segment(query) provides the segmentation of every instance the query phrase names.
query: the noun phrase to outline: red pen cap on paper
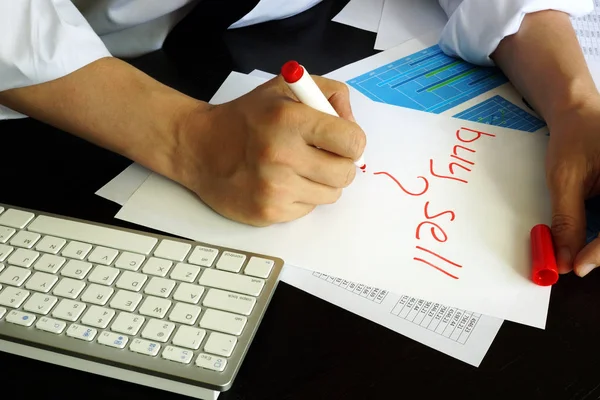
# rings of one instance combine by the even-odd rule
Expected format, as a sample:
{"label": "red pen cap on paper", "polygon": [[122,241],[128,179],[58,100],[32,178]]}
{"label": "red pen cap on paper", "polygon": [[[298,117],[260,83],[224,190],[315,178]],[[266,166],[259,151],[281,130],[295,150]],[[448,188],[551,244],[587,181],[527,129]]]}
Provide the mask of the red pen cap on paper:
{"label": "red pen cap on paper", "polygon": [[535,284],[542,286],[549,286],[555,284],[558,280],[559,276],[552,238],[551,231],[547,225],[540,224],[533,227],[530,232],[531,244],[532,268],[532,279]]}

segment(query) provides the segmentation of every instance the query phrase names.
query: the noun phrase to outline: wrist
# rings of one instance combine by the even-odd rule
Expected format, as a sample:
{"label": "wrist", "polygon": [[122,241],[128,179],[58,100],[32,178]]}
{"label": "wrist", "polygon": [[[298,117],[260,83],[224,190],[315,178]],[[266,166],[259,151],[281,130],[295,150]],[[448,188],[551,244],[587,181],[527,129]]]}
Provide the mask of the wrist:
{"label": "wrist", "polygon": [[547,102],[545,109],[541,112],[550,130],[557,130],[561,131],[565,122],[572,120],[573,117],[579,115],[586,110],[600,108],[600,95],[592,79],[583,79],[578,78],[568,81],[563,81],[561,87],[558,87],[551,91],[553,99]]}

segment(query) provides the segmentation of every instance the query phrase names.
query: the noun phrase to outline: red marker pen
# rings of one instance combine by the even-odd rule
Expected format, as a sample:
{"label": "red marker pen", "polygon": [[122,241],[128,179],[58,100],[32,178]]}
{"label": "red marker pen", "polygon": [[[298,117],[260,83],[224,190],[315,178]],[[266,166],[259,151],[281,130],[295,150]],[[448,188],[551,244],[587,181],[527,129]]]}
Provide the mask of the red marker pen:
{"label": "red marker pen", "polygon": [[555,284],[558,280],[559,275],[555,255],[551,232],[550,228],[546,225],[540,224],[533,227],[530,232],[531,244],[532,268],[532,278],[533,282],[541,286],[549,286]]}
{"label": "red marker pen", "polygon": [[[316,84],[304,67],[295,61],[289,61],[282,66],[281,74],[288,86],[296,96],[302,103],[322,112],[338,117],[339,116],[328,100]],[[354,162],[356,166],[363,170],[366,168],[362,155],[359,160]]]}

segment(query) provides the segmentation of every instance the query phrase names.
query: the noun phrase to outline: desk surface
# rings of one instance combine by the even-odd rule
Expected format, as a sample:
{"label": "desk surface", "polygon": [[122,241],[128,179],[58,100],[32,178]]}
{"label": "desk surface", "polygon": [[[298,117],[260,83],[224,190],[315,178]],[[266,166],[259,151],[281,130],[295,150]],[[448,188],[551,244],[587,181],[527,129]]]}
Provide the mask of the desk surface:
{"label": "desk surface", "polygon": [[[479,369],[472,367],[285,284],[279,286],[233,388],[222,395],[221,399],[374,399],[458,397],[465,398],[591,399],[600,397],[600,273],[594,273],[582,280],[572,275],[563,277],[553,289],[546,331],[505,322]],[[322,74],[372,54],[375,35],[330,22],[347,1],[331,0],[296,18],[226,33],[198,57],[188,57],[184,64],[160,51],[131,62],[154,77],[189,94],[205,100],[209,99],[230,71],[249,72],[256,68],[275,73],[284,61],[294,58],[302,61],[312,73]],[[132,225],[113,219],[119,207],[96,196],[94,192],[128,165],[129,161],[33,120],[0,122],[2,143],[0,150],[0,202],[127,227]],[[79,399],[93,392],[94,398],[153,399],[177,399],[176,395],[14,356],[0,353],[1,389],[33,397]],[[294,33],[284,41],[280,32]],[[20,177],[31,178],[26,185]]]}

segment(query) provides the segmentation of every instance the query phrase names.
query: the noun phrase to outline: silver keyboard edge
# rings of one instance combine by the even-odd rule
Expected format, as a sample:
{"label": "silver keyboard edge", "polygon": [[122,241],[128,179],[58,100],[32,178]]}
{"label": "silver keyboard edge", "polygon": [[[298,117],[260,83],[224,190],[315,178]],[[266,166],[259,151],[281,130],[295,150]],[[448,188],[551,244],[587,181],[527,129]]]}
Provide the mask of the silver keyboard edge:
{"label": "silver keyboard edge", "polygon": [[[238,342],[231,356],[227,357],[227,368],[222,372],[211,371],[197,367],[194,363],[195,359],[189,364],[180,364],[162,359],[161,354],[167,343],[161,345],[161,350],[157,356],[152,357],[132,352],[127,349],[114,349],[94,342],[86,342],[63,335],[55,335],[36,329],[35,324],[29,327],[11,324],[1,319],[0,324],[0,339],[80,358],[107,365],[200,387],[222,392],[229,389],[235,379],[264,315],[279,281],[279,276],[284,264],[282,259],[272,256],[206,243],[132,229],[81,219],[0,203],[0,207],[30,212],[38,216],[42,215],[74,221],[153,237],[160,239],[150,255],[152,255],[160,240],[164,239],[187,243],[193,246],[205,246],[218,249],[220,255],[224,251],[240,252],[250,257],[255,256],[274,260],[274,265],[256,302],[254,310],[248,317],[247,323],[241,335],[237,336]],[[128,335],[131,340],[141,337],[141,328],[137,335]],[[111,356],[102,356],[106,352]],[[218,259],[213,262],[213,269]],[[99,328],[98,335],[102,332]]]}

